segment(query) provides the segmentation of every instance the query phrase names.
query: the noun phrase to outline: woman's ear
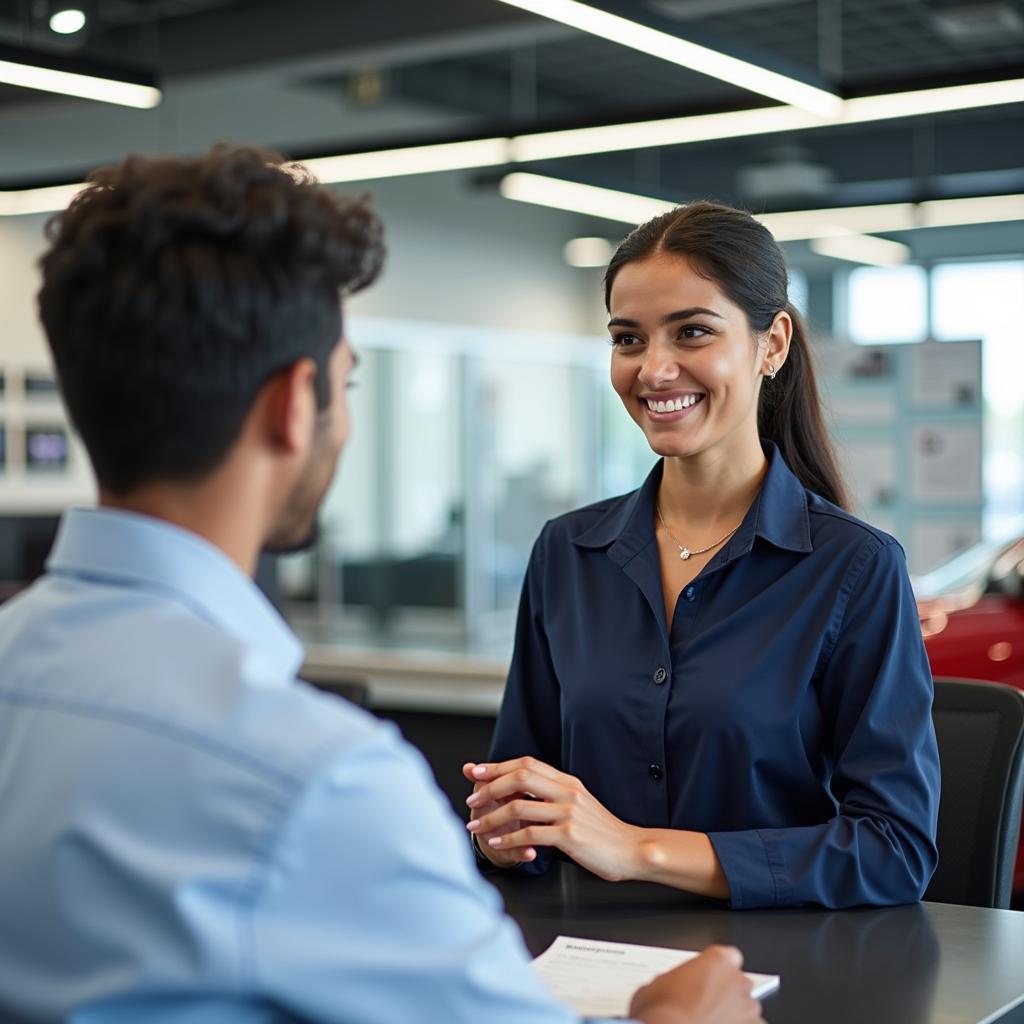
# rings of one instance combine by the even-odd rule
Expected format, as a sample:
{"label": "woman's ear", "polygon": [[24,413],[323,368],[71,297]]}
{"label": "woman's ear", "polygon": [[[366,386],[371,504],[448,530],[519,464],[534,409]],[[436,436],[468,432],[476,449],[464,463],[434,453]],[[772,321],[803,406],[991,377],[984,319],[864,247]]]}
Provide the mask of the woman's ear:
{"label": "woman's ear", "polygon": [[765,336],[764,352],[762,354],[762,373],[769,376],[774,376],[782,367],[785,363],[788,355],[793,332],[793,320],[787,311],[780,311],[776,315]]}

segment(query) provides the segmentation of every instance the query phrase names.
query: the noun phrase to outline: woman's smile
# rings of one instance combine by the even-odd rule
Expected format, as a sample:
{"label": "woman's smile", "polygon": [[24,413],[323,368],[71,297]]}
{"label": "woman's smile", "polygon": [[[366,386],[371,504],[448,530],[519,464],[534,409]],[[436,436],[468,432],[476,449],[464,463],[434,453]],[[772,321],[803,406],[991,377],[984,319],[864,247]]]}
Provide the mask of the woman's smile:
{"label": "woman's smile", "polygon": [[689,418],[698,411],[698,407],[707,397],[704,392],[684,391],[674,391],[670,392],[644,392],[639,396],[641,406],[652,423],[675,423]]}

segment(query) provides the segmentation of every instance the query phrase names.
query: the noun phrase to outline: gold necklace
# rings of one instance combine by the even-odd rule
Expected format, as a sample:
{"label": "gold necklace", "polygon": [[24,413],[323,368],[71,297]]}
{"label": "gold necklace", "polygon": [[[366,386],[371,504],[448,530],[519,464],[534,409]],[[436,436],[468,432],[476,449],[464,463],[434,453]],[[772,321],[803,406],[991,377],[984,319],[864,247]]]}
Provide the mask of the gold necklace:
{"label": "gold necklace", "polygon": [[739,524],[718,540],[711,544],[703,548],[696,550],[691,550],[676,539],[669,529],[660,511],[660,506],[656,501],[656,511],[659,521],[666,532],[679,549],[679,557],[683,560],[687,560],[693,556],[705,553],[719,546],[731,537],[739,528]]}

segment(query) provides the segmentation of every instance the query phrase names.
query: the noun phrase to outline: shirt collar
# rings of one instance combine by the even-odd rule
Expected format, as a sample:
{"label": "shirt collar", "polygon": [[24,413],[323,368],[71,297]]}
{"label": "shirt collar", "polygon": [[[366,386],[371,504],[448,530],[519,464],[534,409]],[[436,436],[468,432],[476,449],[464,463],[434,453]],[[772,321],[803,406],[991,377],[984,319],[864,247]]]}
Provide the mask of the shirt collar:
{"label": "shirt collar", "polygon": [[196,614],[242,642],[248,653],[247,667],[261,683],[284,683],[293,679],[303,659],[303,646],[261,591],[221,550],[197,535],[165,521],[130,512],[103,508],[72,508],[65,513],[46,567],[51,574],[76,576],[160,593],[187,606]]}
{"label": "shirt collar", "polygon": [[[768,469],[757,497],[723,555],[730,559],[750,550],[757,535],[781,549],[803,552],[812,551],[806,490],[791,471],[774,443],[762,440],[762,445],[768,461]],[[650,543],[654,535],[655,501],[663,470],[663,460],[659,460],[639,489],[617,502],[595,523],[572,539],[576,545],[591,548],[611,547],[609,554],[622,564]]]}

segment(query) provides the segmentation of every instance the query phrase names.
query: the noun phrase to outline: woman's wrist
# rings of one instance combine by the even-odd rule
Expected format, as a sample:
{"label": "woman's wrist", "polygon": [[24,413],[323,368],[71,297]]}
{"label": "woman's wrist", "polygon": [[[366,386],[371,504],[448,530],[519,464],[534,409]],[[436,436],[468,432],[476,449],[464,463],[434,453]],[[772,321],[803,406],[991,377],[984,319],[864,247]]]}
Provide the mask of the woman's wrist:
{"label": "woman's wrist", "polygon": [[637,880],[658,882],[698,894],[724,899],[729,897],[728,884],[721,864],[707,834],[699,832],[665,829],[646,829],[637,847]]}

